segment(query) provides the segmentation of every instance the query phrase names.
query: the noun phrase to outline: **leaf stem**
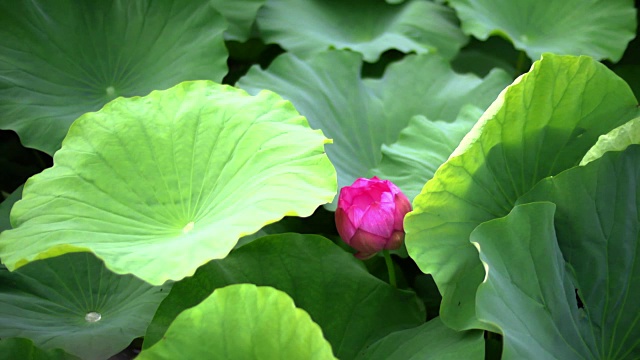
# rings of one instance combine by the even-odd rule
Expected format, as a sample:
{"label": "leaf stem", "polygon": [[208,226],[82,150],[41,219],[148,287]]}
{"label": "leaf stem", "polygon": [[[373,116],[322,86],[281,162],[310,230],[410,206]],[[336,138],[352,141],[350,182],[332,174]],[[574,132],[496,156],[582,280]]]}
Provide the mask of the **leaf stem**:
{"label": "leaf stem", "polygon": [[395,288],[397,288],[397,284],[396,280],[394,264],[390,254],[388,250],[384,249],[383,252],[385,259],[386,265],[388,270],[389,280],[390,285],[394,287]]}
{"label": "leaf stem", "polygon": [[519,53],[516,65],[515,74],[516,78],[522,74],[524,70],[524,65],[526,60],[526,56],[525,52],[521,50]]}

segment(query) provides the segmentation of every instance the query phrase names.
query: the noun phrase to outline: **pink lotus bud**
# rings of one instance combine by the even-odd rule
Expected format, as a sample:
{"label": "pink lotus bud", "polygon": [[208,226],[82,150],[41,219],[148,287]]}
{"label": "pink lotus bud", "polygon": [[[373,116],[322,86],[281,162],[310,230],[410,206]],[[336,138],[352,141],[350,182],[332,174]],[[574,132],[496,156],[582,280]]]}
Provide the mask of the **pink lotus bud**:
{"label": "pink lotus bud", "polygon": [[405,235],[403,225],[404,216],[412,209],[410,201],[395,184],[388,180],[380,180],[377,176],[371,179],[359,178],[350,186],[343,187],[340,192],[337,209],[335,213],[336,225],[341,238],[349,245],[359,251],[354,255],[361,259],[365,259],[384,249],[396,249],[401,246]]}

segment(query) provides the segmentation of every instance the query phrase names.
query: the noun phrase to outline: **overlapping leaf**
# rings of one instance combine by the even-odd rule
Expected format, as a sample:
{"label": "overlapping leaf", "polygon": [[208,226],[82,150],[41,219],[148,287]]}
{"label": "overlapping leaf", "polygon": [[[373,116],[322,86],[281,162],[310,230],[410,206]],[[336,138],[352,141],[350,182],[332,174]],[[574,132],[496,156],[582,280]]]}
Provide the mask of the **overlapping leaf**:
{"label": "overlapping leaf", "polygon": [[407,127],[400,132],[397,142],[390,145],[382,144],[382,158],[378,166],[371,171],[372,175],[389,180],[401,188],[411,201],[418,195],[426,182],[431,179],[439,166],[446,161],[449,156],[459,144],[462,139],[469,131],[484,112],[475,106],[462,107],[461,113],[454,122],[436,121],[431,121],[423,116],[416,116],[411,119]]}
{"label": "overlapping leaf", "polygon": [[332,0],[311,0],[307,1],[287,0],[269,0],[259,13],[258,24],[262,35],[266,42],[277,43],[300,57],[306,57],[330,48],[349,49],[361,53],[366,61],[375,62],[384,51],[394,49],[407,53],[440,53],[443,57],[452,58],[465,43],[467,39],[458,26],[456,17],[451,9],[443,5],[426,1],[412,0],[399,4],[389,4],[379,0],[354,0],[350,1]]}
{"label": "overlapping leaf", "polygon": [[483,360],[485,354],[483,332],[476,330],[458,332],[447,327],[441,322],[441,318],[437,317],[416,328],[395,332],[375,343],[360,354],[357,359],[366,360],[418,360],[426,357],[435,359],[448,360],[466,359],[471,360]]}
{"label": "overlapping leaf", "polygon": [[23,144],[52,154],[58,149],[71,123],[82,114],[100,109],[106,103],[119,96],[147,95],[152,90],[166,89],[182,81],[205,79],[220,81],[227,71],[226,61],[227,51],[224,45],[222,33],[227,26],[224,20],[208,1],[200,0],[187,2],[135,0],[131,1],[111,0],[92,2],[69,0],[46,0],[48,1],[4,2],[0,3],[0,55],[0,128],[14,130],[19,134]]}
{"label": "overlapping leaf", "polygon": [[465,32],[483,40],[496,33],[508,37],[518,49],[524,50],[531,59],[536,60],[545,52],[549,52],[562,55],[588,55],[598,59],[609,59],[615,62],[621,58],[630,40],[634,39],[636,27],[636,11],[632,0],[596,0],[587,2],[580,0],[553,1],[527,0],[512,1],[490,0],[449,0],[450,5],[455,8],[462,22],[462,28]]}
{"label": "overlapping leaf", "polygon": [[597,142],[587,153],[581,161],[580,165],[584,165],[592,161],[601,157],[605,153],[609,151],[620,151],[626,149],[629,145],[636,144],[640,144],[640,118],[635,118],[599,138]]}
{"label": "overlapping leaf", "polygon": [[211,2],[217,11],[218,11],[224,16],[228,23],[228,27],[225,32],[225,38],[240,41],[245,41],[249,39],[251,35],[252,27],[254,24],[259,8],[265,4],[266,0],[236,0],[232,1],[224,0],[212,0]]}
{"label": "overlapping leaf", "polygon": [[[640,355],[640,305],[636,300],[640,295],[640,289],[637,285],[640,273],[640,146],[632,145],[623,152],[607,152],[601,158],[586,165],[570,169],[552,178],[543,180],[517,202],[550,201],[556,204],[555,221],[550,217],[530,215],[547,222],[547,226],[532,225],[530,238],[533,257],[530,261],[536,266],[537,281],[532,281],[533,269],[522,260],[530,251],[522,246],[519,233],[512,239],[519,244],[509,251],[518,252],[520,256],[505,254],[503,238],[487,230],[493,239],[500,239],[499,250],[506,261],[510,278],[504,281],[496,279],[496,291],[490,290],[483,296],[480,289],[478,299],[479,315],[501,324],[506,337],[505,347],[522,358],[524,353],[539,354],[544,350],[560,358],[569,358],[558,352],[572,349],[588,358],[615,359],[637,359]],[[536,299],[542,299],[548,310],[543,312],[528,299],[523,300],[509,317],[505,317],[504,311],[495,301],[499,298],[512,304],[521,293],[534,294]],[[558,280],[549,278],[546,258],[558,258],[561,262],[563,256],[570,270],[558,279],[569,285],[559,286]],[[553,347],[553,334],[558,334],[560,339],[566,339],[565,349]],[[551,301],[551,296],[564,295],[568,301]],[[562,253],[543,250],[550,243]],[[558,314],[566,308],[572,310],[571,317]],[[576,295],[581,299],[584,308],[578,309]],[[526,228],[520,222],[510,228]],[[553,230],[557,232],[557,245]]]}
{"label": "overlapping leaf", "polygon": [[320,205],[331,200],[336,192],[335,171],[324,152],[324,144],[329,142],[320,131],[309,129],[306,119],[299,115],[290,103],[267,90],[253,97],[241,90],[204,81],[183,83],[169,90],[152,92],[149,96],[115,100],[99,112],[86,114],[73,124],[61,150],[54,156],[54,166],[31,178],[26,184],[22,200],[15,204],[11,216],[14,229],[0,233],[0,256],[9,269],[14,269],[30,261],[75,251],[92,251],[105,261],[106,266],[117,273],[131,273],[153,284],[161,284],[170,279],[180,279],[193,273],[197,267],[212,259],[225,257],[241,236],[250,234],[286,215],[308,216]]}
{"label": "overlapping leaf", "polygon": [[45,350],[60,348],[83,359],[105,359],[121,351],[135,338],[143,335],[158,305],[169,291],[170,286],[154,287],[131,275],[123,276],[110,273],[95,256],[85,253],[75,253],[31,263],[14,272],[0,269],[0,338],[23,337],[33,340],[35,344]]}
{"label": "overlapping leaf", "polygon": [[285,293],[270,287],[259,287],[249,284],[237,284],[216,290],[199,304],[179,314],[161,339],[153,346],[141,352],[137,359],[174,359],[178,358],[201,359],[214,357],[224,359],[335,359],[332,353],[331,346],[323,337],[321,329],[304,310],[297,308],[292,299]]}
{"label": "overlapping leaf", "polygon": [[443,296],[441,316],[444,323],[456,329],[488,327],[475,319],[475,293],[485,275],[476,250],[468,241],[471,230],[485,221],[504,216],[510,212],[517,198],[528,191],[540,180],[577,165],[599,136],[637,116],[638,112],[637,102],[628,85],[603,65],[587,57],[557,56],[549,54],[534,64],[531,71],[518,79],[502,93],[465,138],[448,161],[443,164],[414,201],[414,210],[405,220],[407,251],[424,272],[432,274]]}
{"label": "overlapping leaf", "polygon": [[470,104],[484,109],[511,80],[502,70],[493,72],[483,79],[470,75],[461,75],[452,71],[448,63],[438,56],[430,55],[409,56],[399,62],[390,65],[381,79],[362,79],[360,75],[361,59],[359,55],[344,51],[330,51],[315,56],[305,62],[289,54],[279,56],[266,71],[255,67],[237,84],[253,94],[264,88],[273,90],[292,102],[301,113],[308,118],[311,127],[322,129],[328,137],[334,139],[334,145],[326,150],[338,173],[338,183],[340,187],[350,185],[356,178],[363,177],[381,161],[381,144],[390,144],[396,141],[400,132],[414,115],[422,115],[429,119],[453,122],[464,104]]}
{"label": "overlapping leaf", "polygon": [[368,273],[359,261],[327,239],[316,235],[282,234],[261,238],[234,251],[225,259],[211,262],[198,269],[195,275],[175,284],[171,293],[160,306],[145,338],[144,348],[148,348],[162,338],[167,328],[182,311],[197,304],[211,294],[213,290],[230,284],[247,283],[274,287],[289,294],[298,306],[308,312],[316,323],[322,327],[325,338],[332,344],[334,354],[341,359],[353,358],[365,347],[393,331],[416,327],[424,322],[425,313],[414,293],[395,289]]}
{"label": "overlapping leaf", "polygon": [[45,351],[35,346],[33,342],[30,340],[22,338],[8,338],[6,339],[0,339],[0,357],[4,360],[18,359],[25,360],[79,360],[79,358],[69,354],[60,349]]}

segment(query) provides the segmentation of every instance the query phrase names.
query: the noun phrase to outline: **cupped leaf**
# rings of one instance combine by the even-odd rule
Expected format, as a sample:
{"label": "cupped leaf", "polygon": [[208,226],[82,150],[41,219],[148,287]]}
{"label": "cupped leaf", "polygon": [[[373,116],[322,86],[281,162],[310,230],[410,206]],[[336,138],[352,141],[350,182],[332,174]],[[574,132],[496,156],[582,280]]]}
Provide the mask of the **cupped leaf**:
{"label": "cupped leaf", "polygon": [[[636,300],[640,295],[640,289],[637,285],[640,274],[640,145],[631,145],[623,152],[608,152],[600,158],[584,166],[576,167],[541,182],[527,194],[520,199],[519,204],[535,201],[550,201],[556,203],[555,226],[559,248],[569,266],[569,275],[584,307],[579,311],[581,342],[586,343],[592,358],[609,359],[640,359],[640,303]],[[511,346],[515,349],[527,344],[531,345],[531,351],[535,351],[536,342],[531,342],[530,338],[539,339],[545,334],[515,331],[512,335],[514,342]],[[533,311],[523,311],[518,314],[529,327],[539,319]],[[519,265],[523,278],[530,279],[532,274]],[[567,291],[574,304],[576,294],[572,286]],[[563,322],[559,328],[564,333],[567,322]],[[578,347],[579,343],[570,342],[571,346]],[[515,273],[514,268],[509,268],[510,273]],[[545,280],[541,278],[540,283],[546,284]],[[551,287],[548,291],[559,291]],[[542,242],[547,239],[535,239]]]}
{"label": "cupped leaf", "polygon": [[548,52],[564,55],[588,55],[598,59],[609,59],[615,62],[621,58],[630,40],[635,37],[636,23],[636,11],[632,0],[596,0],[587,2],[580,0],[552,1],[528,0],[512,1],[490,0],[450,0],[449,4],[455,9],[462,22],[462,31],[483,40],[494,34],[499,34],[511,40],[516,48],[525,51],[531,59],[538,59],[543,53]]}
{"label": "cupped leaf", "polygon": [[204,79],[221,81],[227,70],[226,62],[227,54],[222,33],[227,26],[223,17],[205,0],[190,1],[186,3],[172,0],[159,2],[144,0],[125,1],[119,0],[91,1],[57,0],[37,1],[0,3],[0,36],[3,40],[0,48],[0,128],[14,130],[19,134],[23,144],[52,154],[59,149],[71,123],[82,114],[100,109],[106,103],[119,96],[147,95],[151,90],[166,89],[182,81]]}
{"label": "cupped leaf", "polygon": [[437,119],[450,122],[455,120],[462,106],[469,104],[485,109],[511,80],[502,70],[493,72],[483,79],[470,75],[461,75],[453,72],[446,61],[435,55],[412,55],[390,65],[381,79],[362,79],[360,75],[361,59],[358,54],[345,51],[330,51],[315,56],[306,62],[288,54],[277,57],[266,71],[254,66],[237,84],[253,94],[264,88],[273,90],[292,102],[301,113],[308,118],[312,127],[321,129],[334,140],[334,145],[327,149],[327,154],[337,169],[339,187],[350,185],[356,179],[364,176],[380,162],[382,144],[390,144],[396,141],[400,132],[414,115],[422,115],[429,119]]}
{"label": "cupped leaf", "polygon": [[217,10],[224,16],[228,23],[228,27],[225,32],[225,38],[230,40],[245,41],[249,39],[251,35],[252,27],[256,19],[259,8],[265,4],[266,0],[236,0],[232,1],[224,0],[212,0],[211,2],[215,8]]}
{"label": "cupped leaf", "polygon": [[412,201],[420,192],[426,182],[431,179],[440,165],[444,163],[459,144],[462,139],[471,129],[476,122],[483,114],[483,110],[473,106],[467,106],[462,108],[460,115],[454,122],[438,121],[431,121],[423,116],[418,115],[411,119],[407,127],[400,132],[397,142],[390,145],[382,144],[382,158],[378,166],[372,170],[371,174],[391,181],[402,189],[406,196]]}
{"label": "cupped leaf", "polygon": [[580,165],[584,165],[601,157],[605,153],[609,151],[620,151],[626,149],[629,145],[636,144],[640,144],[640,117],[632,120],[614,129],[610,132],[600,137],[597,142],[587,153],[581,161]]}
{"label": "cupped leaf", "polygon": [[148,348],[162,338],[168,326],[184,310],[197,304],[218,288],[237,283],[248,283],[274,287],[289,294],[298,306],[308,312],[316,323],[322,327],[325,338],[331,343],[336,356],[342,359],[354,358],[360,350],[391,332],[416,327],[423,323],[425,318],[424,310],[416,296],[412,292],[395,289],[368,273],[359,261],[326,238],[315,235],[282,234],[260,238],[232,252],[227,258],[210,262],[199,269],[194,276],[176,283],[172,291],[159,308],[145,336],[144,348]]}
{"label": "cupped leaf", "polygon": [[308,216],[321,204],[331,201],[336,191],[336,173],[324,152],[324,144],[329,142],[320,131],[309,129],[306,119],[299,115],[290,103],[267,91],[252,97],[242,90],[205,81],[183,83],[166,91],[154,91],[149,96],[117,99],[98,112],[85,114],[73,124],[61,150],[56,153],[53,167],[31,178],[26,184],[22,200],[15,204],[11,216],[15,229],[0,233],[0,256],[9,269],[14,269],[30,261],[75,251],[91,251],[104,260],[107,267],[117,273],[132,273],[148,282],[159,285],[170,279],[179,279],[193,274],[197,267],[210,260],[225,257],[241,236],[250,234],[286,215]]}
{"label": "cupped leaf", "polygon": [[102,262],[89,253],[75,253],[31,263],[13,272],[0,269],[0,338],[23,337],[33,340],[35,344],[45,350],[60,348],[83,359],[105,359],[121,351],[134,339],[143,335],[158,305],[168,293],[170,286],[154,287],[131,275],[117,275],[107,270]]}
{"label": "cupped leaf", "polygon": [[67,353],[60,349],[45,351],[35,346],[35,345],[31,340],[23,338],[9,338],[5,339],[0,339],[0,359],[5,360],[13,360],[17,359],[24,360],[79,360],[80,358]]}
{"label": "cupped leaf", "polygon": [[307,1],[287,0],[269,0],[259,13],[257,21],[262,35],[266,42],[277,43],[289,51],[301,57],[308,57],[314,54],[331,48],[352,50],[361,53],[366,61],[375,62],[385,50],[395,49],[402,52],[427,53],[439,52],[444,58],[452,58],[468,40],[457,25],[457,19],[451,9],[443,5],[425,1],[410,0],[400,4],[392,5],[380,0],[355,0],[351,1],[331,0],[311,0]]}
{"label": "cupped leaf", "polygon": [[458,332],[444,325],[438,316],[430,321],[418,327],[392,333],[369,347],[359,355],[356,359],[369,360],[416,360],[428,358],[432,359],[453,360],[463,359],[474,360],[484,360],[485,350],[483,332],[478,330]]}
{"label": "cupped leaf", "polygon": [[311,318],[307,312],[296,307],[293,300],[285,293],[270,287],[260,287],[250,284],[238,284],[218,289],[199,304],[180,313],[173,322],[161,340],[151,347],[141,352],[137,359],[174,359],[179,358],[204,359],[214,357],[222,359],[335,359],[332,353],[331,346],[323,337],[322,330]]}
{"label": "cupped leaf", "polygon": [[484,276],[477,251],[468,241],[470,232],[481,223],[504,216],[510,212],[516,200],[542,179],[577,165],[599,136],[608,132],[638,115],[637,102],[628,85],[603,65],[588,57],[558,56],[548,54],[533,65],[531,71],[518,79],[504,91],[485,113],[448,160],[442,165],[413,202],[414,210],[405,217],[406,243],[409,254],[424,272],[432,274],[443,296],[441,311],[442,322],[456,329],[487,328],[475,318],[475,293]]}

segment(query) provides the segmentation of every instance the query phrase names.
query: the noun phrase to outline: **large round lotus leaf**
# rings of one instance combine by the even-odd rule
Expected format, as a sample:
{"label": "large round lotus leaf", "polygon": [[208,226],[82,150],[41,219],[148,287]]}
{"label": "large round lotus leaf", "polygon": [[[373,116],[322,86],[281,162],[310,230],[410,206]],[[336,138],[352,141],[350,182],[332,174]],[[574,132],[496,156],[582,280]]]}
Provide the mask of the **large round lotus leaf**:
{"label": "large round lotus leaf", "polygon": [[261,89],[270,89],[290,100],[302,114],[308,118],[312,127],[321,129],[334,140],[334,145],[327,149],[327,154],[338,171],[338,183],[340,187],[351,185],[355,179],[366,176],[381,160],[381,144],[390,144],[396,141],[401,130],[405,128],[413,116],[422,114],[425,118],[454,122],[465,103],[485,109],[512,79],[503,71],[492,72],[483,79],[473,75],[461,75],[453,72],[446,61],[435,55],[412,55],[390,65],[381,79],[364,79],[360,76],[362,60],[358,54],[345,51],[330,51],[316,55],[305,62],[288,53],[276,58],[266,71],[254,66],[237,84],[252,93],[256,93]]}
{"label": "large round lotus leaf", "polygon": [[31,263],[14,272],[0,269],[0,338],[17,337],[29,338],[38,346],[45,350],[60,348],[83,359],[106,359],[127,347],[132,340],[143,335],[158,305],[170,290],[168,286],[154,287],[131,275],[117,275],[107,270],[101,261],[89,253],[75,253]]}
{"label": "large round lotus leaf", "polygon": [[508,214],[518,197],[530,190],[540,180],[577,165],[599,136],[637,116],[638,112],[637,101],[627,84],[602,64],[588,57],[559,56],[548,54],[534,64],[530,72],[519,78],[505,90],[484,114],[450,157],[438,170],[413,202],[414,210],[405,217],[406,244],[409,254],[424,272],[432,274],[443,297],[441,312],[442,322],[455,329],[486,328],[486,324],[478,322],[475,316],[475,293],[484,275],[477,251],[469,242],[469,234],[479,224]]}
{"label": "large round lotus leaf", "polygon": [[36,0],[32,1],[0,2],[0,38],[2,42],[0,59],[0,128],[14,130],[19,134],[23,144],[52,154],[58,149],[71,123],[82,114],[100,109],[106,103],[119,96],[147,95],[151,90],[166,89],[182,81],[205,79],[221,81],[227,70],[226,62],[227,54],[222,34],[226,27],[225,19],[206,0],[182,1],[118,0],[84,1],[70,0]]}
{"label": "large round lotus leaf", "polygon": [[[549,242],[556,244],[553,227],[557,233],[557,243],[571,271],[562,281],[572,281],[572,286],[560,287],[557,281],[548,278],[546,259],[556,257],[544,252],[532,259],[538,274],[534,276],[533,268],[503,250],[506,239],[488,231],[492,239],[500,240],[496,246],[508,267],[508,272],[501,272],[501,277],[508,273],[508,279],[495,281],[495,291],[489,288],[481,304],[479,289],[478,312],[480,319],[513,319],[518,321],[505,321],[501,326],[505,334],[505,348],[517,353],[541,354],[541,346],[551,352],[560,350],[551,346],[559,338],[565,338],[571,347],[581,351],[585,358],[618,359],[640,359],[640,302],[636,301],[640,296],[640,216],[640,145],[631,145],[623,152],[607,152],[601,158],[586,165],[570,169],[554,177],[543,180],[521,199],[519,203],[550,201],[556,204],[555,221],[547,226],[552,231],[541,231],[541,227],[535,226],[531,241],[532,250]],[[532,304],[529,297],[518,303],[518,308],[512,307],[524,287],[545,303],[545,311],[537,304]],[[513,239],[519,246],[508,251],[518,252],[521,260],[530,254],[529,248],[521,245],[521,236]],[[564,292],[569,302],[549,301],[550,296]],[[507,317],[499,303],[508,303],[514,312]],[[572,316],[559,316],[565,307],[573,308]],[[574,288],[582,303],[581,310],[576,309]],[[558,359],[571,358],[557,354]],[[577,323],[577,329],[572,328],[571,323]],[[527,279],[516,282],[512,279]],[[525,359],[531,356],[517,356]]]}
{"label": "large round lotus leaf", "polygon": [[626,149],[629,145],[636,144],[640,144],[640,117],[632,120],[616,128],[607,134],[600,136],[597,142],[587,153],[581,161],[580,165],[584,165],[592,161],[601,157],[605,153],[609,151],[620,151]]}
{"label": "large round lotus leaf", "polygon": [[266,0],[235,0],[231,1],[227,0],[211,0],[211,2],[215,8],[217,10],[223,15],[229,24],[227,29],[225,32],[225,38],[232,40],[245,41],[250,39],[252,27],[255,21],[259,8],[265,4]]}
{"label": "large round lotus leaf", "polygon": [[418,326],[424,322],[425,314],[420,302],[413,292],[396,289],[367,272],[361,262],[326,238],[315,235],[281,234],[261,238],[234,251],[225,259],[213,261],[199,268],[193,277],[187,278],[175,284],[171,293],[160,306],[145,336],[144,348],[151,346],[162,338],[168,326],[182,311],[199,303],[216,289],[235,283],[248,283],[273,287],[285,292],[321,326],[325,337],[332,345],[334,354],[341,359],[352,359],[364,348],[391,332]]}
{"label": "large round lotus leaf", "polygon": [[431,121],[423,116],[416,116],[411,119],[407,127],[401,131],[397,141],[390,145],[382,145],[382,158],[378,166],[372,170],[371,174],[391,181],[399,187],[411,201],[418,195],[426,182],[431,179],[440,165],[445,162],[476,122],[482,115],[483,111],[475,106],[466,106],[462,110],[455,122]]}
{"label": "large round lotus leaf", "polygon": [[462,31],[483,40],[494,34],[500,34],[511,40],[517,48],[525,51],[531,59],[538,59],[545,52],[567,55],[588,55],[598,59],[609,59],[615,62],[621,58],[630,40],[635,37],[636,21],[636,12],[633,0],[565,0],[561,1],[549,0],[522,0],[514,1],[492,0],[450,0],[449,4],[455,8],[462,22]]}
{"label": "large round lotus leaf", "polygon": [[328,141],[319,130],[312,130],[290,103],[267,91],[252,97],[242,90],[205,81],[183,83],[166,91],[155,91],[145,97],[119,98],[105,106],[101,111],[84,115],[72,125],[61,150],[54,156],[54,166],[31,178],[25,186],[22,199],[15,204],[11,214],[13,229],[0,233],[0,256],[9,269],[14,269],[30,261],[74,251],[91,251],[104,260],[107,267],[117,273],[131,273],[153,284],[161,284],[170,279],[179,279],[193,274],[197,267],[212,259],[224,258],[240,238],[288,215],[308,216],[320,205],[332,200],[336,191],[336,174],[323,149]]}
{"label": "large round lotus leaf", "polygon": [[79,360],[79,358],[69,354],[60,349],[46,351],[36,347],[31,340],[23,338],[9,338],[5,339],[0,339],[0,359],[5,360]]}
{"label": "large round lotus leaf", "polygon": [[237,284],[216,290],[199,304],[180,313],[168,329],[163,338],[151,347],[141,352],[137,359],[207,359],[211,358],[228,359],[335,359],[332,353],[331,346],[323,337],[322,330],[311,318],[307,312],[296,307],[293,300],[285,293],[270,287],[260,287],[250,284]]}
{"label": "large round lotus leaf", "polygon": [[266,42],[279,44],[284,48],[301,57],[306,57],[330,48],[349,49],[361,53],[366,61],[375,62],[384,51],[394,49],[407,53],[440,53],[443,57],[452,58],[465,43],[467,39],[458,26],[454,11],[443,5],[421,0],[411,0],[399,5],[392,5],[380,0],[309,0],[305,1],[291,0],[269,0],[259,12],[257,21],[262,35]]}
{"label": "large round lotus leaf", "polygon": [[444,360],[481,360],[485,359],[485,345],[482,331],[474,330],[459,332],[444,325],[438,316],[428,322],[416,328],[394,332],[370,346],[366,350],[362,351],[356,359],[361,360],[418,360],[426,358]]}

